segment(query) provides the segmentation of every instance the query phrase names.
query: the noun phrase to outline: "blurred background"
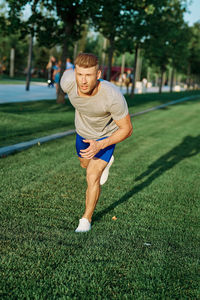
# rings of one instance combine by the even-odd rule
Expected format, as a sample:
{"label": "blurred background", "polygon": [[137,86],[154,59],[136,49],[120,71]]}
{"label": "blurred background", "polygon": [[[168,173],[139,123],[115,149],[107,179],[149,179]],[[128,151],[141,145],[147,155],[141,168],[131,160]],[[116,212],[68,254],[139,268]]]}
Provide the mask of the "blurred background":
{"label": "blurred background", "polygon": [[[66,68],[72,67],[74,59],[79,52],[92,52],[98,56],[104,79],[114,82],[128,94],[143,93],[157,87],[160,94],[163,90],[176,91],[199,88],[200,80],[200,7],[199,0],[188,1],[184,0],[151,0],[137,1],[121,0],[117,1],[111,0],[99,0],[97,4],[90,0],[61,1],[57,0],[10,0],[6,1],[0,0],[0,80],[16,79],[26,80],[26,89],[29,90],[30,80],[43,82],[49,86],[57,85],[57,102],[64,103],[64,95],[59,86],[59,79]],[[58,79],[56,83],[55,77],[57,73]]]}

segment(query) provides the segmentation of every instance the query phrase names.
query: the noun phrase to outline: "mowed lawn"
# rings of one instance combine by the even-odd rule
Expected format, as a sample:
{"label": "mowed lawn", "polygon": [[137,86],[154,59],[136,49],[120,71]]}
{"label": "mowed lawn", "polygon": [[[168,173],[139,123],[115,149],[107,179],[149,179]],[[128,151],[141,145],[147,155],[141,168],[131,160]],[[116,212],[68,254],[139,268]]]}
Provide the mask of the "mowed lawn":
{"label": "mowed lawn", "polygon": [[[57,104],[56,101],[49,100],[47,101],[42,101],[2,104],[0,106],[0,147],[6,146],[27,141],[60,132],[63,132],[74,128],[74,110],[69,101],[67,99],[65,105]],[[147,94],[135,95],[133,99],[129,96],[126,96],[130,111],[130,113],[134,113],[158,105],[166,103],[170,101],[189,96],[199,95],[200,91],[195,91],[167,93],[157,94],[159,93],[151,94]]]}
{"label": "mowed lawn", "polygon": [[115,161],[111,169],[108,181],[102,188],[102,193],[95,212],[91,231],[84,234],[73,233],[84,210],[85,171],[80,168],[75,152],[75,136],[70,136],[31,148],[25,151],[0,159],[0,201],[0,251],[1,267],[0,294],[1,299],[199,299],[199,210],[200,188],[200,129],[199,125],[200,99],[196,99],[133,118],[134,133],[129,139],[117,145],[115,152]]}

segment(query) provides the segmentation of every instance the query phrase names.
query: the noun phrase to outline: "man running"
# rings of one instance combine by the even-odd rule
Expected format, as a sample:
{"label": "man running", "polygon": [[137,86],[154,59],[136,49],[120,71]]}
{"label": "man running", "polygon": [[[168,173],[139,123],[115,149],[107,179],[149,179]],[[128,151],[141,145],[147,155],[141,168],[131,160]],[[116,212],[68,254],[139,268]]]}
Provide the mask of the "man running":
{"label": "man running", "polygon": [[108,177],[109,169],[114,160],[113,154],[115,145],[128,137],[132,134],[132,125],[126,101],[118,88],[110,82],[100,79],[101,73],[98,63],[98,59],[94,54],[80,53],[75,60],[75,70],[66,70],[62,76],[60,84],[64,92],[67,93],[70,101],[75,108],[76,145],[77,153],[79,157],[81,167],[86,169],[86,173],[87,187],[86,194],[85,211],[75,232],[88,232],[91,228],[91,222],[93,213],[100,195],[100,185],[104,184]]}

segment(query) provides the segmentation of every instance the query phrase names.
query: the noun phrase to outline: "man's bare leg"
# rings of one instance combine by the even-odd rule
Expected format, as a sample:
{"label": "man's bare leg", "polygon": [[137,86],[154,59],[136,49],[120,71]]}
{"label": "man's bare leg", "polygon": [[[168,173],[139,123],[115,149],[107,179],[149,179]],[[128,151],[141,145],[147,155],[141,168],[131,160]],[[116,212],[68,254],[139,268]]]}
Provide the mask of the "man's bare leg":
{"label": "man's bare leg", "polygon": [[103,171],[108,163],[107,162],[100,159],[91,159],[87,167],[87,172],[86,170],[87,176],[86,175],[87,182],[86,201],[86,206],[85,211],[83,217],[86,218],[91,222],[92,216],[99,198],[100,194],[100,179]]}
{"label": "man's bare leg", "polygon": [[96,159],[96,158],[89,160],[79,158],[80,160],[81,166],[86,169],[87,188],[86,192],[85,211],[82,217],[82,219],[87,219],[91,224],[92,216],[93,214],[100,195],[100,181],[101,175],[103,171],[108,163],[107,162],[100,159]]}

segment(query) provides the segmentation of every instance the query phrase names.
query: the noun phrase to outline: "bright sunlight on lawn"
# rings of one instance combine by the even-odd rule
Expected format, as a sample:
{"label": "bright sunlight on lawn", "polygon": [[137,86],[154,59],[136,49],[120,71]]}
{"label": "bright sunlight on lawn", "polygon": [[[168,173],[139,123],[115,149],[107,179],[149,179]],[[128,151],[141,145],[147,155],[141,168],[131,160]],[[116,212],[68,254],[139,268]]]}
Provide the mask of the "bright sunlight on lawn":
{"label": "bright sunlight on lawn", "polygon": [[[199,120],[200,108],[199,99],[173,106],[137,117],[133,121],[134,131],[133,136],[117,146],[115,152],[115,162],[111,168],[108,182],[102,188],[102,193],[94,215],[91,233],[75,234],[74,230],[83,211],[84,205],[85,175],[78,162],[75,152],[74,142],[75,136],[71,136],[41,145],[0,160],[1,186],[0,206],[1,216],[1,249],[1,272],[0,295],[2,299],[199,299],[198,265],[199,261],[199,230],[200,168],[200,141]],[[72,119],[70,108],[65,114],[67,121]],[[136,110],[142,110],[146,105],[141,103]],[[62,123],[64,114],[60,112]],[[13,138],[10,133],[10,142]]]}

